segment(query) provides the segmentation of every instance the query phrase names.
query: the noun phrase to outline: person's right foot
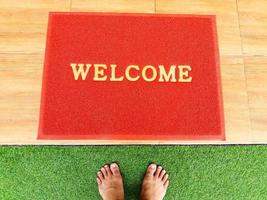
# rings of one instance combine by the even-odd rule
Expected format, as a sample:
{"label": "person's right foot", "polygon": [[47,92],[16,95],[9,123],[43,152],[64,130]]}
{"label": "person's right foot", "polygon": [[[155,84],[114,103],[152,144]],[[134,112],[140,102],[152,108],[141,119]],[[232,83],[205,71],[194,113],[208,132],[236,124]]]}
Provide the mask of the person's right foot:
{"label": "person's right foot", "polygon": [[166,171],[160,166],[158,166],[155,164],[150,164],[147,169],[143,182],[141,191],[140,198],[142,200],[161,200],[163,199],[165,195],[169,184],[168,175]]}
{"label": "person's right foot", "polygon": [[97,181],[99,192],[103,200],[124,200],[124,195],[123,182],[122,177],[120,172],[119,167],[116,163],[112,163],[109,167],[109,165],[106,165],[99,170],[97,174]]}

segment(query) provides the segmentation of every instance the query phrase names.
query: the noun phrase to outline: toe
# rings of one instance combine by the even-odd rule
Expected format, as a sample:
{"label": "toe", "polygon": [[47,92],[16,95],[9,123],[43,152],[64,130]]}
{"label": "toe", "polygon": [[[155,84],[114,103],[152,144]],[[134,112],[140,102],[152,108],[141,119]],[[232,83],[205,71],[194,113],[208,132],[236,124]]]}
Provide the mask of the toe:
{"label": "toe", "polygon": [[146,175],[149,176],[153,176],[156,170],[156,164],[153,163],[149,165],[147,169]]}
{"label": "toe", "polygon": [[162,167],[160,166],[158,166],[154,175],[155,177],[159,177],[160,171],[161,173]]}
{"label": "toe", "polygon": [[100,185],[101,184],[101,180],[97,177],[97,184]]}
{"label": "toe", "polygon": [[165,174],[162,179],[163,183],[165,183],[168,179],[169,175],[167,174]]}
{"label": "toe", "polygon": [[106,171],[107,175],[108,176],[112,175],[110,168],[108,165],[105,165],[104,167]]}
{"label": "toe", "polygon": [[104,177],[108,176],[107,175],[107,173],[104,167],[103,168],[102,166],[101,171]]}
{"label": "toe", "polygon": [[162,179],[166,173],[166,172],[163,168],[162,171],[160,173],[159,178]]}
{"label": "toe", "polygon": [[103,173],[100,171],[98,171],[97,176],[101,181],[101,183],[104,179]]}
{"label": "toe", "polygon": [[113,175],[118,176],[116,175],[120,175],[120,172],[119,167],[116,163],[112,163],[110,166],[110,169]]}
{"label": "toe", "polygon": [[167,188],[169,185],[169,180],[168,180],[164,183],[164,187]]}

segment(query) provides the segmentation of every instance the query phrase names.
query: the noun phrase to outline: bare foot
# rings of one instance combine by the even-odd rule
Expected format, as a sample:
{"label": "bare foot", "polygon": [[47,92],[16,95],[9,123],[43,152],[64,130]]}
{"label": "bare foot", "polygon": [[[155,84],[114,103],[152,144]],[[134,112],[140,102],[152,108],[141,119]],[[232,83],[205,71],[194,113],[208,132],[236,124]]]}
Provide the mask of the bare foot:
{"label": "bare foot", "polygon": [[140,196],[141,200],[161,200],[163,199],[165,195],[169,184],[168,175],[164,169],[163,170],[161,166],[156,166],[156,164],[150,164],[147,169],[143,182]]}
{"label": "bare foot", "polygon": [[101,170],[97,172],[97,181],[99,192],[103,200],[123,200],[124,198],[124,193],[122,177],[118,166],[116,163],[112,163],[109,167],[109,165],[105,165],[105,166],[101,168]]}

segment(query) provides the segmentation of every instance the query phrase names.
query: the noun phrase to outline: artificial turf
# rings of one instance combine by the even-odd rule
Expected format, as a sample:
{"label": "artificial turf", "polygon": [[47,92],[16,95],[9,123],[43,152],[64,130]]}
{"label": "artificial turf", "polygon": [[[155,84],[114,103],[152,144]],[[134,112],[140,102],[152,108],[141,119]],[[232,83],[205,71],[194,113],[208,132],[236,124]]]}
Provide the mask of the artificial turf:
{"label": "artificial turf", "polygon": [[241,199],[260,200],[267,199],[267,146],[20,146],[2,146],[0,149],[0,200],[19,200],[28,199],[45,200],[49,199],[56,200],[81,200],[86,199],[95,200],[100,199],[97,189],[96,180],[96,171],[104,164],[113,161],[117,161],[121,168],[124,179],[125,190],[127,199],[138,199],[139,188],[147,165],[152,161],[161,165],[167,170],[170,175],[170,185],[165,199],[177,200],[182,199],[206,199],[204,200]]}

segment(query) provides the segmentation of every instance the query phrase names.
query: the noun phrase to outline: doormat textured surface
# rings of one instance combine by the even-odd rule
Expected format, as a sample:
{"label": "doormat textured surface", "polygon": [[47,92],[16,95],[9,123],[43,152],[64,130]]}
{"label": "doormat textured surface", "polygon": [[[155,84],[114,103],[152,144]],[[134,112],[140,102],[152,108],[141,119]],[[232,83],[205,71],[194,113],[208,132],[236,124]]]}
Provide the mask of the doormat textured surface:
{"label": "doormat textured surface", "polygon": [[224,139],[224,125],[219,62],[215,16],[179,15],[145,14],[84,13],[50,13],[47,36],[46,52],[44,66],[39,128],[38,139],[90,139],[141,140],[168,140],[191,139]]}

